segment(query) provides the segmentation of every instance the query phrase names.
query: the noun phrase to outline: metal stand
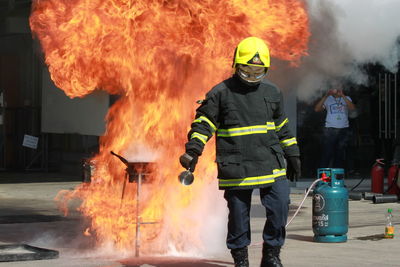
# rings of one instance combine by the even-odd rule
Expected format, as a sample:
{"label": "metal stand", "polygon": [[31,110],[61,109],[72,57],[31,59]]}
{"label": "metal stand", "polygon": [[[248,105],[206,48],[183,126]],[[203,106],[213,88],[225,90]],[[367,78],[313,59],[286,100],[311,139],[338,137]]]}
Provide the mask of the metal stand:
{"label": "metal stand", "polygon": [[136,211],[136,226],[135,245],[135,257],[139,257],[140,245],[140,233],[141,217],[139,213],[140,209],[140,194],[141,190],[142,174],[140,173],[138,174],[137,187],[137,192]]}
{"label": "metal stand", "polygon": [[135,225],[136,223],[135,246],[135,257],[140,257],[140,229],[141,225],[146,224],[155,224],[158,222],[143,222],[140,213],[140,197],[142,181],[145,180],[145,176],[150,173],[149,168],[153,163],[147,162],[129,162],[121,156],[111,151],[111,155],[112,154],[117,157],[127,166],[123,184],[122,193],[121,198],[120,209],[122,208],[126,185],[127,179],[130,183],[137,182],[136,199],[136,220]]}
{"label": "metal stand", "polygon": [[[141,225],[150,224],[155,224],[158,222],[143,222],[140,213],[140,204],[141,200],[140,197],[142,181],[145,180],[145,176],[150,173],[146,173],[149,163],[141,162],[131,162],[128,164],[134,168],[127,167],[127,174],[129,182],[137,182],[136,199],[136,220],[135,249],[135,257],[140,257],[140,229]],[[125,178],[123,191],[125,190],[126,180]],[[135,170],[132,172],[128,172],[130,171]],[[122,200],[121,203],[122,205]]]}
{"label": "metal stand", "polygon": [[126,173],[124,179],[121,198],[120,209],[122,208],[125,191],[126,186],[126,182],[128,179],[129,183],[137,182],[136,201],[136,223],[135,221],[136,226],[135,245],[135,257],[140,257],[140,226],[143,224],[155,224],[159,222],[143,222],[141,217],[139,213],[140,213],[140,199],[141,185],[143,180],[145,180],[146,175],[150,175],[151,167],[155,163],[147,162],[130,162],[121,156],[117,154],[110,150],[110,153],[120,159],[126,166]]}

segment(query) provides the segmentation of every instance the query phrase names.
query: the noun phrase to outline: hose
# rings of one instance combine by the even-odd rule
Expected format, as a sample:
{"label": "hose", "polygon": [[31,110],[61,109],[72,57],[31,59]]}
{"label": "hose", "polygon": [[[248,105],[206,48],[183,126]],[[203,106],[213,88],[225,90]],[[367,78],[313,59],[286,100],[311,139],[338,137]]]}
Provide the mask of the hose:
{"label": "hose", "polygon": [[299,211],[303,205],[305,200],[317,182],[321,181],[322,179],[318,178],[320,179],[316,179],[311,185],[307,191],[304,197],[296,211],[289,221],[286,225],[285,227],[287,228],[288,226],[293,220],[297,215]]}
{"label": "hose", "polygon": [[399,170],[398,168],[394,176],[394,180],[393,178],[392,182],[388,187],[386,191],[383,193],[385,194],[389,192],[393,187],[393,186],[397,186],[397,183]]}
{"label": "hose", "polygon": [[391,183],[387,189],[388,190],[385,190],[384,194],[388,193],[393,187],[393,185],[394,187],[396,183],[397,185],[397,177],[394,179],[393,179],[392,183]]}
{"label": "hose", "polygon": [[364,181],[365,177],[366,176],[362,177],[358,183],[349,190],[352,191],[356,188]]}
{"label": "hose", "polygon": [[[288,226],[293,220],[297,215],[299,211],[303,205],[307,197],[317,182],[321,181],[323,179],[319,178],[315,180],[308,189],[298,208],[297,209],[294,214],[286,225],[285,228],[289,227]],[[264,242],[260,242],[255,244],[249,245],[251,246],[255,246],[264,244],[262,243]]]}

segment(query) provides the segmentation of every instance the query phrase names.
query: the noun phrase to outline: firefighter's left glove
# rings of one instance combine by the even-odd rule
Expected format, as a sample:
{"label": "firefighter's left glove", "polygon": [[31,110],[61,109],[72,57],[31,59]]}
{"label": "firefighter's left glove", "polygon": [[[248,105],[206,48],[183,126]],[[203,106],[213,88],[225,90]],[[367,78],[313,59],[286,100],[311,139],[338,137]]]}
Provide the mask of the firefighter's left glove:
{"label": "firefighter's left glove", "polygon": [[287,178],[291,181],[296,181],[300,178],[301,174],[301,164],[300,157],[296,156],[291,156],[287,158]]}
{"label": "firefighter's left glove", "polygon": [[179,161],[180,159],[180,164],[186,169],[192,172],[194,172],[196,165],[198,161],[198,157],[199,157],[196,153],[189,151],[180,156]]}

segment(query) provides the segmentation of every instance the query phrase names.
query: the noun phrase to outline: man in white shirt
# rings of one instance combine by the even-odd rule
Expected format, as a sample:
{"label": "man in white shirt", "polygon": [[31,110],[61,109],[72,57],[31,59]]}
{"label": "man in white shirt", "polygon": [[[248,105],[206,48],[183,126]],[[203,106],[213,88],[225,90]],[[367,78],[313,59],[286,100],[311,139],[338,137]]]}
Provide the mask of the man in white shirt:
{"label": "man in white shirt", "polygon": [[337,85],[336,87],[328,91],[320,100],[316,105],[314,109],[317,113],[325,109],[327,113],[325,121],[325,127],[323,133],[323,148],[320,166],[321,168],[330,167],[331,160],[333,159],[333,168],[344,168],[345,152],[349,137],[349,124],[348,115],[349,111],[355,110],[355,106],[349,96],[345,96],[341,86]]}

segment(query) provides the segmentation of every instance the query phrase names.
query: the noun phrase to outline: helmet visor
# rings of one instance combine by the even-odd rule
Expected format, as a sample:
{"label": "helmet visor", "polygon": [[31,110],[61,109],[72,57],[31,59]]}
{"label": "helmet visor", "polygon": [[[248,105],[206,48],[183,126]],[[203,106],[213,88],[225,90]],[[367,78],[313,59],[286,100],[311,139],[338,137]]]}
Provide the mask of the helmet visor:
{"label": "helmet visor", "polygon": [[268,69],[264,67],[252,66],[240,64],[237,67],[237,73],[240,78],[249,83],[258,83],[263,79],[266,74],[266,71]]}

